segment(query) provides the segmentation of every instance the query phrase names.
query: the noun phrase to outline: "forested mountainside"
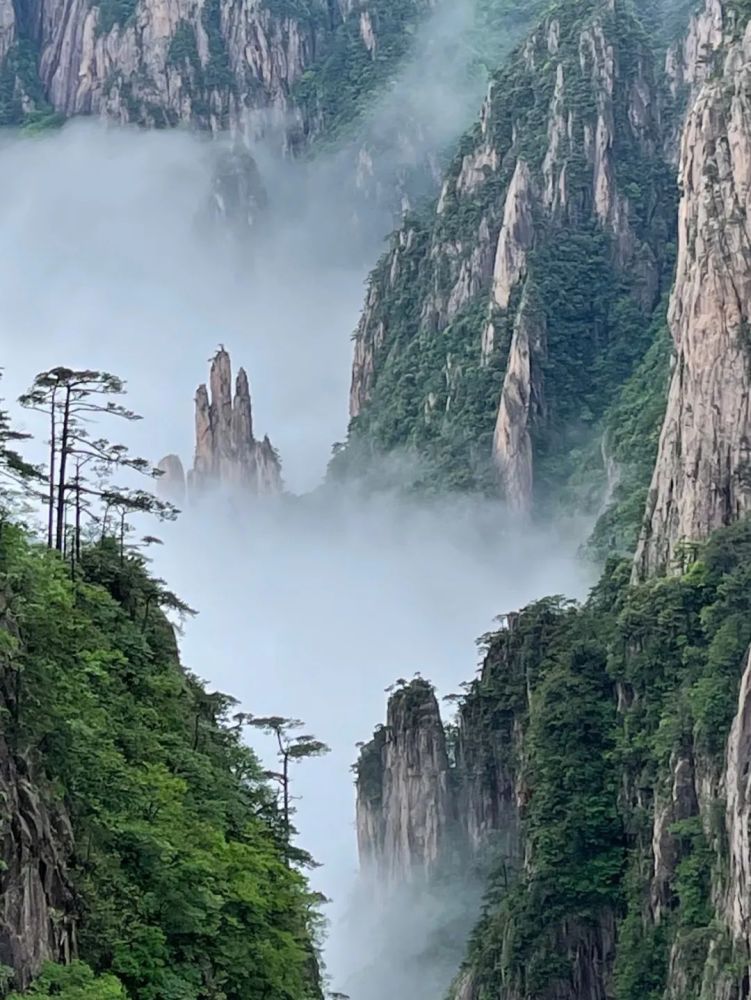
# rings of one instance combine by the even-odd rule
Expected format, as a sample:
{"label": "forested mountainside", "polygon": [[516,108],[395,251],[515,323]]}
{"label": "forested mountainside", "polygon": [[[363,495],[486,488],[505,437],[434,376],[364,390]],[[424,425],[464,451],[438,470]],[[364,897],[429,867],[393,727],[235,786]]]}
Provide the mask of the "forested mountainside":
{"label": "forested mountainside", "polygon": [[[751,1000],[750,842],[751,532],[749,306],[751,149],[751,5],[741,0],[557,0],[549,4],[487,0],[486,16],[540,17],[531,33],[493,75],[479,122],[463,138],[434,202],[408,213],[373,274],[355,340],[349,437],[332,462],[332,479],[375,469],[381,455],[407,453],[422,491],[478,490],[502,497],[517,514],[545,514],[558,505],[599,513],[593,550],[609,557],[601,580],[581,605],[553,595],[507,615],[483,641],[483,663],[447,721],[428,680],[398,681],[387,715],[357,762],[357,830],[362,865],[382,886],[435,887],[485,873],[486,899],[451,991],[452,1000]],[[222,696],[211,696],[181,666],[164,610],[180,604],[116,538],[74,552],[73,569],[4,516],[0,521],[0,788],[3,804],[0,931],[0,994],[144,1000],[306,1000],[323,996],[315,950],[315,901],[292,859],[289,827]],[[341,136],[409,48],[412,30],[431,5],[377,0],[362,5],[296,0],[163,6],[159,0],[22,5],[5,3],[2,12],[4,122],[32,124],[83,112],[150,126],[244,127],[246,112],[268,108],[284,118],[288,145]],[[223,400],[240,411],[247,446],[253,439],[246,386],[233,395],[222,361]],[[203,393],[197,411],[210,430]]]}
{"label": "forested mountainside", "polygon": [[[134,516],[173,520],[178,510],[146,490],[112,484],[112,475],[125,471],[153,475],[149,463],[88,430],[96,417],[132,421],[139,417],[119,402],[124,383],[106,372],[57,368],[38,375],[23,405],[44,412],[51,430],[46,464],[30,465],[15,449],[31,435],[15,430],[4,409],[0,414],[0,997],[57,997],[72,1000],[323,1000],[323,977],[319,961],[320,897],[309,888],[304,872],[313,860],[295,844],[288,784],[265,771],[243,737],[248,725],[273,727],[278,723],[237,712],[233,698],[209,689],[180,663],[175,623],[195,613],[148,569],[147,547],[160,541],[154,535],[132,538]],[[286,753],[316,756],[328,749],[310,736],[279,736]],[[45,504],[48,514],[44,537],[36,526],[35,512]]]}
{"label": "forested mountainside", "polygon": [[[78,114],[98,114],[117,121],[164,127],[187,123],[216,132],[226,129],[254,135],[275,126],[292,151],[322,137],[331,143],[372,104],[374,96],[389,82],[401,59],[411,51],[419,25],[436,6],[433,0],[203,0],[198,3],[166,3],[162,0],[104,0],[94,3],[65,0],[4,0],[0,10],[0,124],[43,124]],[[481,0],[473,14],[472,42],[478,62],[491,61],[508,46],[509,36],[530,22],[543,0]]]}
{"label": "forested mountainside", "polygon": [[[281,119],[290,114],[297,130],[315,130],[325,121],[346,114],[346,103],[358,96],[345,83],[347,73],[365,97],[379,69],[406,50],[410,28],[428,5],[427,0],[407,0],[395,4],[379,0],[354,12],[348,0],[269,0],[265,2],[211,0],[201,3],[165,3],[160,0],[104,0],[100,3],[3,1],[0,57],[3,67],[1,96],[2,123],[19,123],[52,112],[65,116],[81,113],[103,114],[118,121],[164,126],[187,122],[215,130],[231,127],[245,129],[247,111],[271,109]],[[317,86],[332,70],[332,62],[339,67],[335,85]],[[300,100],[292,96],[301,88]]]}
{"label": "forested mountainside", "polygon": [[364,749],[358,766],[358,820],[362,860],[385,881],[437,879],[462,856],[468,876],[475,864],[490,865],[484,910],[451,996],[458,1000],[606,1000],[740,1000],[749,994],[748,863],[749,680],[751,527],[746,521],[716,534],[686,575],[629,586],[629,561],[613,561],[585,606],[550,597],[508,617],[498,631],[485,637],[483,668],[462,697],[456,725],[443,731],[432,687],[421,679],[404,685],[391,698],[388,723]]}
{"label": "forested mountainside", "polygon": [[[493,77],[480,121],[463,139],[435,204],[407,217],[373,275],[355,340],[349,440],[333,467],[350,467],[381,452],[405,448],[417,451],[424,463],[423,485],[497,490],[498,479],[509,505],[524,512],[568,486],[578,504],[601,494],[609,458],[619,459],[622,477],[634,479],[630,466],[638,466],[641,483],[651,471],[669,358],[665,311],[675,266],[677,209],[676,146],[687,95],[714,52],[703,21],[695,21],[686,38],[687,5],[585,2],[555,3],[538,27]],[[628,386],[634,379],[640,399],[649,401],[649,424],[631,409]],[[642,497],[620,532],[633,534]],[[624,462],[623,436],[629,437],[629,463]],[[735,22],[737,15],[729,8],[719,18]],[[604,461],[599,449],[607,430]],[[683,44],[674,41],[680,22]]]}
{"label": "forested mountainside", "polygon": [[[470,444],[493,456],[511,504],[528,511],[540,487],[567,481],[573,429],[585,425],[624,474],[595,536],[598,543],[619,551],[583,605],[553,596],[503,617],[499,630],[484,637],[482,669],[463,691],[455,721],[443,727],[433,689],[425,680],[400,681],[387,717],[358,761],[358,826],[362,863],[388,882],[398,871],[418,884],[435,883],[445,869],[489,863],[486,902],[451,993],[458,1000],[746,1000],[751,994],[749,907],[749,647],[751,636],[749,483],[748,218],[751,10],[745,4],[707,0],[667,48],[640,28],[637,6],[612,0],[598,4],[559,4],[519,53],[503,94],[535,74],[536,84],[502,145],[493,140],[493,109],[505,106],[491,89],[482,122],[453,168],[429,222],[408,221],[374,276],[356,344],[350,448],[379,449],[407,442],[435,459],[428,476],[464,458],[462,485],[480,482]],[[474,236],[441,241],[447,208],[469,185],[481,190],[503,177],[480,217],[471,215]],[[477,314],[460,339],[451,297]],[[678,177],[677,231],[670,219],[671,169]],[[608,71],[593,71],[592,37]],[[579,84],[578,102],[563,102],[572,77]],[[413,312],[399,327],[398,294]],[[579,258],[570,257],[569,234],[582,239]],[[503,347],[496,371],[491,373],[500,330]],[[621,341],[623,316],[635,325]],[[674,350],[666,347],[665,308]],[[388,421],[394,403],[405,421]],[[473,288],[459,279],[482,273]]]}

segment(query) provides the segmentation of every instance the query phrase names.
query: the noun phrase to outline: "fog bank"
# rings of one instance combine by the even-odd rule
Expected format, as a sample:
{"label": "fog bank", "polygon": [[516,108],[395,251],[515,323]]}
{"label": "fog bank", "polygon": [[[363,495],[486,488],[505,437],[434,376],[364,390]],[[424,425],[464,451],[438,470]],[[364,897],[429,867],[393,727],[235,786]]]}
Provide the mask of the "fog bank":
{"label": "fog bank", "polygon": [[[393,921],[382,924],[382,939],[346,912],[356,873],[353,787],[349,768],[356,755],[355,742],[368,738],[374,725],[385,717],[385,686],[419,671],[447,695],[474,674],[474,639],[491,628],[494,616],[549,593],[583,594],[589,580],[576,558],[577,529],[523,530],[496,503],[451,499],[426,504],[338,489],[299,500],[259,503],[241,520],[219,502],[187,514],[168,533],[157,567],[201,615],[187,625],[182,645],[186,666],[238,697],[242,711],[297,717],[333,750],[328,757],[299,764],[294,775],[301,842],[324,867],[313,875],[316,886],[333,898],[331,935],[327,955],[334,986],[347,991],[351,975],[368,966],[389,939],[413,957],[425,944],[431,927],[411,920],[411,933],[393,935]],[[398,968],[391,963],[379,971],[379,989],[394,975],[393,989],[412,982],[410,990],[386,993],[396,1000],[418,1000],[415,983]],[[370,1000],[370,992],[352,992],[352,1000]],[[426,982],[424,967],[418,981]]]}

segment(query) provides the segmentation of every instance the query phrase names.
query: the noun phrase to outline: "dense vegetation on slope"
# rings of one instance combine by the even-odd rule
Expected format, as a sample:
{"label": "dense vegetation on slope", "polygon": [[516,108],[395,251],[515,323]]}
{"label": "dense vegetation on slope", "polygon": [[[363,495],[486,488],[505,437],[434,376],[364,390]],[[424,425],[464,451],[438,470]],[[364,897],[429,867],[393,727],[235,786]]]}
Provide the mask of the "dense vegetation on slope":
{"label": "dense vegetation on slope", "polygon": [[23,125],[31,130],[54,126],[61,123],[61,118],[56,114],[46,98],[38,72],[38,50],[31,37],[21,36],[11,47],[5,58],[0,64],[0,126],[14,126]]}
{"label": "dense vegetation on slope", "polygon": [[[332,467],[334,473],[367,464],[374,454],[406,449],[423,459],[422,487],[497,490],[492,458],[499,403],[511,356],[520,357],[515,340],[521,319],[539,332],[523,397],[530,399],[528,416],[518,415],[531,435],[537,499],[570,484],[578,502],[600,496],[604,477],[598,444],[620,392],[649,351],[673,270],[676,193],[673,171],[659,153],[659,106],[668,99],[661,93],[650,37],[630,3],[605,4],[562,1],[554,5],[537,31],[494,76],[483,118],[462,140],[438,203],[408,216],[372,277],[365,315],[358,331],[353,389],[354,414],[347,446],[339,451]],[[493,275],[505,237],[523,265],[507,306],[497,303]],[[593,152],[592,136],[613,129],[603,154]],[[518,215],[504,236],[502,227],[510,206]],[[519,186],[520,165],[530,173],[526,186]],[[635,104],[635,93],[645,94],[646,108]],[[603,184],[611,201],[603,205]],[[613,157],[602,167],[598,157]]]}
{"label": "dense vegetation on slope", "polygon": [[[425,0],[372,0],[363,6],[362,17],[357,10],[341,22],[322,54],[292,89],[292,98],[307,120],[316,123],[316,130],[327,144],[336,143],[385,95],[405,57],[412,52],[422,23],[431,6]],[[451,38],[450,60],[458,66],[466,65],[467,73],[478,72],[484,79],[508,50],[511,42],[544,6],[547,0],[478,0],[466,13],[469,22],[461,36]],[[431,44],[432,34],[428,32],[425,39],[426,48]],[[439,25],[434,42],[441,44]]]}
{"label": "dense vegetation on slope", "polygon": [[[525,860],[500,856],[483,917],[471,941],[468,966],[473,971],[477,1000],[506,995],[517,998],[574,996],[575,970],[589,950],[597,959],[601,981],[618,1000],[660,1000],[666,988],[671,949],[679,949],[683,989],[672,983],[670,997],[681,1000],[698,998],[708,958],[712,959],[707,996],[720,995],[720,984],[740,974],[716,906],[727,886],[726,840],[721,801],[706,799],[706,789],[717,787],[751,633],[751,522],[745,521],[718,532],[702,550],[687,551],[685,575],[630,587],[630,563],[612,561],[585,606],[550,597],[527,608],[504,629],[490,636],[482,676],[472,683],[460,711],[462,739],[471,741],[489,774],[508,767],[521,794]],[[661,819],[661,858],[653,857],[653,826]],[[509,869],[519,873],[509,888]]]}
{"label": "dense vegetation on slope", "polygon": [[[321,996],[311,940],[314,901],[303,877],[286,862],[289,851],[275,798],[253,753],[242,743],[240,727],[231,721],[232,699],[209,692],[179,664],[173,631],[160,608],[165,592],[136,553],[122,557],[117,544],[109,539],[84,550],[75,576],[59,556],[35,544],[23,530],[3,517],[0,523],[0,718],[11,756],[37,779],[42,794],[68,811],[74,837],[68,872],[75,902],[72,911],[57,916],[75,928],[82,965],[48,970],[34,986],[31,995],[72,1000],[207,1000],[306,1000]],[[15,819],[0,813],[2,831]],[[0,865],[0,893],[6,890]]]}

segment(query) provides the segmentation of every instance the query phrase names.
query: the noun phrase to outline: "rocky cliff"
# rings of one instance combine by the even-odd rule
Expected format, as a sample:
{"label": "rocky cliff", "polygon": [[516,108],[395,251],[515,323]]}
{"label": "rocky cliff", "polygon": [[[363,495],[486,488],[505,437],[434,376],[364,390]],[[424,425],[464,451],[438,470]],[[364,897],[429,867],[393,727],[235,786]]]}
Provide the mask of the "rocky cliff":
{"label": "rocky cliff", "polygon": [[[446,730],[449,769],[441,768],[441,785],[452,792],[445,800],[414,757],[412,776],[425,775],[423,784],[393,783],[389,775],[407,772],[400,751],[434,743],[438,721],[431,691],[413,718],[409,741],[393,740],[388,725],[364,748],[358,770],[360,855],[370,862],[375,843],[379,873],[390,878],[387,830],[410,828],[401,819],[408,802],[424,831],[427,806],[443,808],[444,818],[454,817],[451,844],[466,873],[478,866],[486,875],[486,901],[452,992],[454,1000],[645,1000],[749,1000],[749,927],[748,774],[751,764],[748,649],[751,637],[748,579],[751,525],[743,521],[714,535],[691,575],[631,585],[629,560],[612,564],[585,606],[550,597],[507,617],[498,632],[486,637],[486,653],[479,676],[465,689],[456,718]],[[423,872],[422,840],[417,836],[411,856],[391,838],[391,848]],[[398,691],[389,707],[389,721],[399,723],[404,692]],[[427,797],[415,804],[416,788]]]}
{"label": "rocky cliff", "polygon": [[[749,301],[751,294],[751,219],[748,194],[751,181],[751,29],[744,29],[735,5],[710,0],[692,28],[688,50],[688,80],[701,84],[686,121],[681,144],[679,176],[682,194],[679,216],[679,247],[676,279],[668,318],[675,346],[675,359],[666,415],[637,560],[637,573],[646,574],[671,567],[682,543],[705,539],[713,530],[742,516],[751,509],[751,433],[749,341]],[[715,69],[702,83],[708,65]]]}
{"label": "rocky cliff", "polygon": [[[433,466],[433,479],[450,486],[482,484],[494,463],[510,506],[529,511],[536,490],[561,482],[560,456],[595,429],[602,414],[645,350],[644,332],[670,277],[669,246],[675,222],[671,172],[664,150],[662,120],[669,97],[645,31],[629,3],[560,2],[491,82],[480,122],[464,139],[443,183],[440,197],[430,210],[407,218],[373,275],[356,337],[351,394],[351,453],[415,446]],[[396,427],[390,416],[397,408],[403,416]],[[584,365],[590,378],[579,379]]]}
{"label": "rocky cliff", "polygon": [[[457,842],[468,857],[491,856],[486,905],[453,988],[454,1000],[645,1000],[747,1000],[751,995],[749,812],[750,552],[748,465],[748,163],[749,11],[742,4],[707,0],[665,55],[665,89],[654,85],[647,56],[624,62],[625,43],[607,45],[618,16],[618,2],[585,8],[594,19],[560,24],[564,3],[517,58],[529,64],[543,39],[555,85],[534,102],[546,125],[537,158],[519,155],[530,133],[530,119],[507,132],[507,145],[467,146],[445,184],[435,215],[445,215],[465,188],[479,193],[506,164],[496,216],[466,213],[477,228],[463,255],[460,239],[451,246],[457,261],[436,246],[436,223],[406,225],[374,278],[356,344],[352,438],[380,435],[390,447],[401,442],[378,409],[384,391],[424,425],[407,443],[430,447],[427,425],[445,432],[471,377],[457,346],[469,338],[488,372],[500,339],[505,348],[493,443],[507,494],[516,506],[527,507],[552,439],[529,433],[552,409],[558,370],[551,349],[565,345],[580,366],[577,398],[596,361],[581,312],[567,314],[580,339],[550,338],[576,291],[553,280],[563,263],[588,282],[597,236],[606,234],[610,276],[631,273],[620,307],[649,315],[661,251],[645,240],[632,207],[619,209],[619,197],[637,198],[619,175],[624,130],[642,123],[635,149],[649,137],[658,177],[666,164],[677,163],[680,182],[677,268],[667,316],[674,349],[667,408],[653,405],[662,387],[646,370],[655,365],[654,342],[613,412],[628,423],[633,448],[664,419],[637,559],[612,560],[584,606],[548,598],[514,615],[491,637],[480,676],[470,684],[447,734]],[[635,73],[617,104],[613,140],[597,141],[608,132],[607,101],[591,88],[593,159],[553,169],[582,105],[555,116],[571,69],[556,57],[573,38],[583,62],[615,94],[624,64]],[[559,234],[555,255],[543,252],[557,213],[572,205],[572,177],[578,200],[569,228],[588,212],[588,260],[574,256]],[[410,395],[426,364],[441,364],[441,377],[412,410]],[[466,293],[481,303],[471,321],[453,328],[450,312]],[[469,425],[488,440],[489,412],[475,404]],[[395,331],[396,311],[383,306],[395,293],[407,320]],[[492,134],[493,90],[478,135]],[[441,259],[441,286],[423,262]],[[532,279],[544,259],[548,280]],[[634,415],[638,408],[651,411],[646,423]],[[578,148],[591,149],[585,128]]]}
{"label": "rocky cliff", "polygon": [[[68,872],[73,853],[73,834],[64,806],[53,796],[31,754],[18,751],[15,737],[19,705],[5,651],[0,657],[0,717],[4,721],[0,738],[0,924],[0,965],[11,971],[16,985],[24,989],[47,961],[69,961],[76,954],[76,900]],[[6,595],[0,593],[0,630],[18,643],[18,632],[9,611]]]}
{"label": "rocky cliff", "polygon": [[276,495],[283,491],[280,460],[267,435],[260,441],[254,437],[252,410],[248,378],[244,369],[240,367],[233,389],[231,363],[228,352],[220,347],[211,363],[209,386],[199,385],[195,399],[195,449],[193,465],[186,478],[180,457],[173,455],[165,456],[158,465],[160,471],[159,488],[164,498],[178,505],[186,498],[197,500],[208,492],[221,489],[232,492],[239,496],[257,496]]}
{"label": "rocky cliff", "polygon": [[369,96],[392,75],[401,57],[408,52],[416,23],[433,7],[431,0],[300,0],[98,0],[92,4],[81,0],[4,0],[0,8],[0,124],[38,123],[79,114],[101,115],[113,120],[157,127],[189,124],[215,132],[226,129],[247,139],[270,133],[286,152],[322,135],[337,132],[360,113]]}
{"label": "rocky cliff", "polygon": [[[17,89],[26,91],[26,107],[40,96],[28,82],[35,64],[42,99],[61,115],[102,114],[119,121],[161,126],[187,122],[215,130],[230,127],[244,131],[249,125],[248,113],[264,110],[281,125],[290,114],[299,128],[303,121],[289,95],[306,70],[328,52],[337,32],[350,15],[363,18],[362,48],[375,46],[374,22],[348,4],[314,0],[297,5],[280,2],[258,3],[253,0],[204,0],[193,2],[154,0],[104,0],[92,4],[71,0],[41,0],[23,8],[23,18],[17,18],[12,0],[7,0],[0,11],[0,60],[24,48],[27,66],[17,75]],[[7,65],[9,73],[19,68],[15,59]]]}

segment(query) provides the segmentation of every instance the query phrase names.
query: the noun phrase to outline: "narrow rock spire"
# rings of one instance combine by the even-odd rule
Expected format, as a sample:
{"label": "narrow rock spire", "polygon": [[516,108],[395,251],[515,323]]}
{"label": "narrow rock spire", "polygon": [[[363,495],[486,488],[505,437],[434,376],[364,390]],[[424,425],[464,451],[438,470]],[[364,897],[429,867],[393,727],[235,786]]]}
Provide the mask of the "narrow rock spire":
{"label": "narrow rock spire", "polygon": [[[232,372],[229,354],[221,344],[212,360],[208,384],[198,386],[195,398],[195,448],[193,466],[187,477],[188,495],[194,497],[216,488],[231,488],[252,495],[276,495],[283,491],[280,460],[268,437],[259,442],[254,438],[250,387],[246,371],[240,367],[232,392]],[[159,492],[168,499],[174,499],[169,494],[178,488],[177,480],[183,469],[177,456],[167,456],[158,466],[164,470]]]}

